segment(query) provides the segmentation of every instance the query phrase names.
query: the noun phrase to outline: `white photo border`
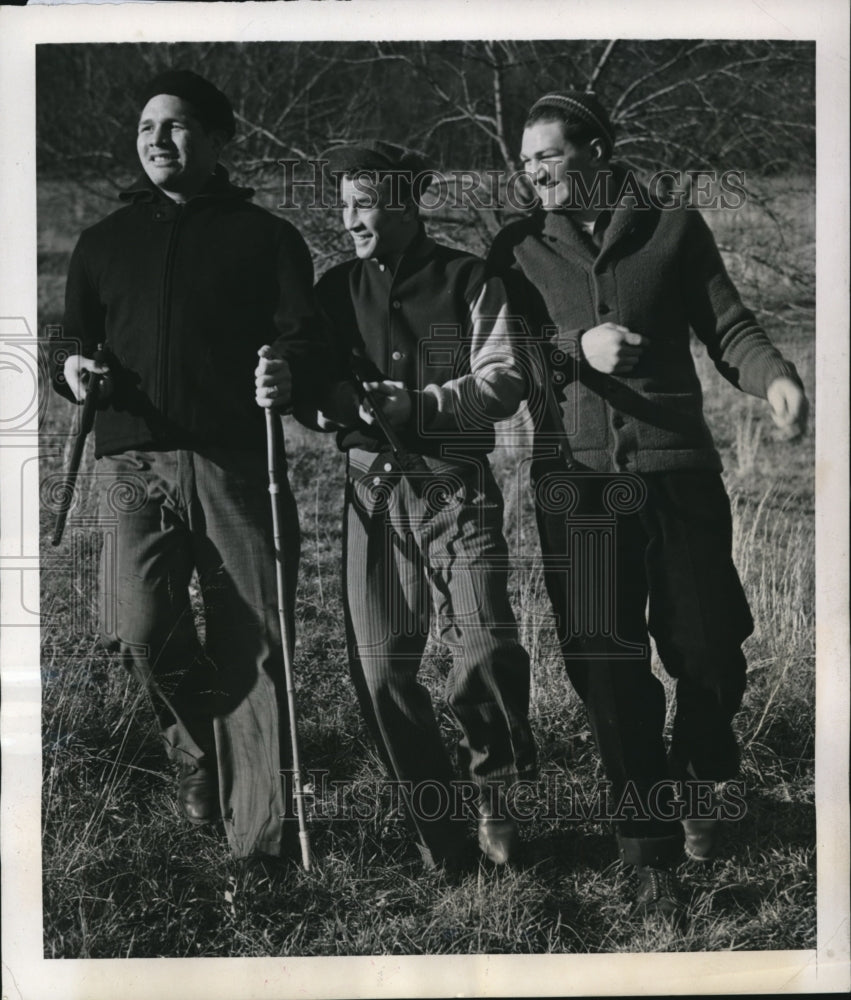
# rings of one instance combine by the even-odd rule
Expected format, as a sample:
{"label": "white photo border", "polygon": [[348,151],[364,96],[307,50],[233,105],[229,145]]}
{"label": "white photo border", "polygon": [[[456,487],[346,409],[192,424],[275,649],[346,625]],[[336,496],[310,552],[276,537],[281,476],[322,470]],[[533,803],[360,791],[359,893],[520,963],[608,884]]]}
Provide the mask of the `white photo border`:
{"label": "white photo border", "polygon": [[[816,566],[817,676],[816,687],[817,947],[814,951],[585,955],[219,959],[45,960],[42,939],[40,822],[41,777],[39,627],[14,627],[38,612],[37,415],[26,380],[12,366],[0,365],[0,526],[0,581],[3,774],[0,837],[2,847],[3,998],[30,1000],[44,997],[234,999],[301,997],[500,996],[735,993],[842,991],[849,990],[849,822],[848,793],[849,681],[848,591],[849,295],[849,12],[845,0],[718,0],[701,6],[673,0],[525,0],[423,0],[414,6],[404,0],[302,0],[296,3],[197,3],[6,7],[0,10],[0,202],[0,339],[24,343],[37,337],[36,286],[35,53],[37,44],[78,42],[265,41],[376,39],[515,37],[524,38],[674,37],[808,39],[816,42],[817,82]],[[4,413],[29,414],[14,434],[4,431]]]}

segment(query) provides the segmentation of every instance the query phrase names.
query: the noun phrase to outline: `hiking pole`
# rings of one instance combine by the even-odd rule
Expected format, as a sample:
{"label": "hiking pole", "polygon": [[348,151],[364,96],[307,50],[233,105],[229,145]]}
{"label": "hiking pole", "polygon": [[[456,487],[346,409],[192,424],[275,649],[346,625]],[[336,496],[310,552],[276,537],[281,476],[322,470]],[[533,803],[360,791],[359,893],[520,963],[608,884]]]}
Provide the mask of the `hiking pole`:
{"label": "hiking pole", "polygon": [[[279,479],[280,467],[276,428],[276,416],[270,407],[265,409],[266,419],[268,471],[273,525],[273,535],[275,554],[278,611],[282,643],[291,743],[293,780],[293,796],[295,800],[298,821],[302,863],[305,870],[309,870],[311,866],[309,836],[307,829],[298,741],[294,682],[291,649],[291,632],[286,608],[287,598],[284,557],[281,539],[280,510],[278,501],[280,490]],[[282,417],[280,423],[281,439],[284,444]]]}
{"label": "hiking pole", "polygon": [[[54,547],[60,544],[63,536],[67,517],[73,501],[76,483],[87,438],[92,428],[98,401],[102,376],[90,374],[86,382],[86,391],[79,428],[72,453],[59,497],[59,504],[51,543]],[[94,361],[102,363],[104,359],[104,344],[99,344],[94,354]]]}

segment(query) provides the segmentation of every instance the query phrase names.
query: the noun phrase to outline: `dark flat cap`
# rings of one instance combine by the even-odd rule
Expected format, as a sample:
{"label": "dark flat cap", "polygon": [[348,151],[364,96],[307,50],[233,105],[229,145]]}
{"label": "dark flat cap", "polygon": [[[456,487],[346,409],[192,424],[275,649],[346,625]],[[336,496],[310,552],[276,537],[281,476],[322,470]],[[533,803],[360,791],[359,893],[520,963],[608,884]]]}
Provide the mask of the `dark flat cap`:
{"label": "dark flat cap", "polygon": [[401,173],[408,175],[411,181],[416,181],[414,194],[417,198],[437,175],[437,171],[420,152],[395,144],[379,140],[368,139],[354,143],[333,147],[322,154],[322,159],[327,161],[327,170],[336,174],[375,170],[386,172]]}
{"label": "dark flat cap", "polygon": [[208,80],[189,70],[169,70],[158,75],[145,86],[140,96],[143,107],[152,98],[160,94],[167,94],[181,98],[191,105],[198,119],[207,130],[220,129],[230,138],[235,134],[235,122],[231,104],[227,97]]}

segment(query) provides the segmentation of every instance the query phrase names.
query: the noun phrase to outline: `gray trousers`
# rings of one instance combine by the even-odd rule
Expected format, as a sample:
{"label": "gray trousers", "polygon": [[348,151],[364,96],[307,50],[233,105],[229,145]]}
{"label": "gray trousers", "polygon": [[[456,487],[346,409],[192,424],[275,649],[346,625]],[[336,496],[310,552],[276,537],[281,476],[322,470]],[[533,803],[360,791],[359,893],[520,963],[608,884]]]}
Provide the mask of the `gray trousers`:
{"label": "gray trousers", "polygon": [[535,747],[528,719],[530,673],[528,655],[519,643],[516,624],[507,595],[507,548],[502,532],[503,500],[485,459],[467,464],[427,461],[433,470],[425,494],[392,468],[388,457],[354,450],[349,455],[345,525],[345,596],[351,670],[363,711],[390,774],[400,783],[401,795],[420,842],[438,860],[458,851],[464,832],[452,765],[442,741],[429,693],[416,679],[434,613],[439,639],[450,647],[453,662],[446,683],[446,701],[461,730],[457,753],[465,779],[483,794],[499,793],[518,779],[535,774]]}
{"label": "gray trousers", "polygon": [[[99,460],[108,477],[100,508],[105,541],[101,561],[101,625],[103,634],[119,644],[126,661],[150,691],[169,756],[180,763],[199,763],[218,772],[221,810],[230,846],[238,858],[257,852],[282,854],[286,803],[283,774],[289,759],[289,739],[265,454],[212,450],[202,454],[193,451],[127,452]],[[299,551],[298,521],[293,496],[284,482],[281,495],[287,562],[288,612],[292,618]],[[202,645],[195,622],[188,589],[195,570],[204,604]]]}

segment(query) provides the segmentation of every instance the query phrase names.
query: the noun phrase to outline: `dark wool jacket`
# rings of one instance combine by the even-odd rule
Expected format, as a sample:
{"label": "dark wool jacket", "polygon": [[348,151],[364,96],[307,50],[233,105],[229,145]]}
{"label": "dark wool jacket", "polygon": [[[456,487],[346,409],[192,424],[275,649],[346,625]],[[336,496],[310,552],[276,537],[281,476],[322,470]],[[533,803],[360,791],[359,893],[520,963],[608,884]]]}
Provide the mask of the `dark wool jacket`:
{"label": "dark wool jacket", "polygon": [[[313,269],[308,250],[295,227],[248,201],[253,191],[233,186],[221,166],[201,194],[181,206],[162,194],[145,176],[120,196],[127,204],[82,233],[72,256],[66,290],[63,352],[91,356],[99,343],[106,342],[109,362],[116,374],[114,396],[95,418],[96,456],[134,449],[202,448],[206,445],[243,449],[263,449],[265,440],[264,417],[254,398],[254,371],[259,347],[268,343],[293,363],[295,387],[309,394],[318,358],[317,323],[312,292]],[[73,398],[62,376],[61,356],[55,353],[55,388],[67,398]]]}
{"label": "dark wool jacket", "polygon": [[513,416],[527,390],[526,379],[514,350],[514,332],[509,328],[507,300],[502,280],[486,277],[484,262],[478,257],[434,242],[421,231],[406,250],[395,272],[377,259],[347,261],[328,271],[316,285],[316,299],[333,342],[333,356],[328,358],[328,384],[322,407],[323,419],[338,426],[339,447],[380,451],[385,445],[381,430],[357,420],[350,391],[344,391],[353,379],[348,361],[353,353],[368,362],[373,380],[385,378],[402,382],[412,395],[412,413],[407,425],[400,429],[400,437],[409,451],[444,458],[453,450],[489,452],[494,446],[494,422]]}
{"label": "dark wool jacket", "polygon": [[[510,286],[513,303],[532,321],[535,335],[548,338],[556,331],[556,363],[566,367],[567,382],[561,402],[564,424],[576,459],[596,471],[652,472],[685,469],[721,470],[721,462],[702,414],[702,393],[690,350],[690,327],[706,346],[719,371],[736,387],[763,398],[770,383],[780,375],[799,380],[794,367],[775,349],[737,293],[728,276],[710,230],[698,211],[687,209],[634,208],[621,204],[614,209],[599,251],[564,212],[539,212],[507,225],[496,237],[488,259],[490,271],[503,275]],[[637,366],[625,377],[596,372],[583,358],[579,340],[585,331],[603,322],[616,322],[650,340]]]}

